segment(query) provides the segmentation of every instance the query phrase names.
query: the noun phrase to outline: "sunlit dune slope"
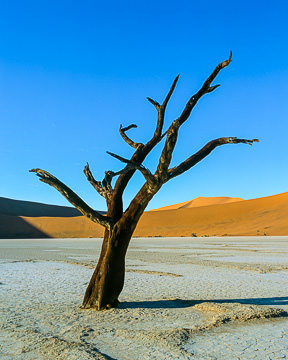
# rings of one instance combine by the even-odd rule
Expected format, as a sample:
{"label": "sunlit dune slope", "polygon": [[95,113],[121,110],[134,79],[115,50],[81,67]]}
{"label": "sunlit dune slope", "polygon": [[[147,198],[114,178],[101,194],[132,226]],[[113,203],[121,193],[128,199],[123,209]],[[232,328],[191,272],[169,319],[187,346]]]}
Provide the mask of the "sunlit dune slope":
{"label": "sunlit dune slope", "polygon": [[[288,235],[288,192],[282,194],[251,200],[243,200],[239,199],[216,204],[211,200],[210,205],[194,206],[198,203],[204,204],[205,200],[198,201],[199,198],[188,202],[176,205],[176,209],[152,211],[144,213],[133,235],[142,237],[153,236],[202,236],[206,235],[211,236],[215,235],[219,236],[266,235]],[[0,208],[0,238],[27,237],[53,237],[57,238],[98,237],[103,237],[103,228],[81,216],[68,217],[30,216],[15,216],[3,213]]]}
{"label": "sunlit dune slope", "polygon": [[40,230],[44,233],[49,237],[58,238],[85,238],[94,237],[98,238],[103,236],[104,231],[103,227],[92,222],[83,216],[78,216],[80,217],[66,218],[65,217],[57,218],[48,217],[32,218],[22,217],[22,219],[31,225],[36,229]]}
{"label": "sunlit dune slope", "polygon": [[288,192],[281,194],[262,198],[217,205],[204,206],[192,208],[183,208],[174,210],[156,211],[145,213],[136,229],[135,236],[189,236],[193,234],[200,236],[207,235],[211,236],[215,235],[220,236],[235,235],[288,235]]}
{"label": "sunlit dune slope", "polygon": [[170,210],[186,208],[191,208],[195,207],[206,206],[223,204],[232,203],[230,202],[244,201],[244,200],[240,198],[222,197],[198,197],[198,198],[177,204],[172,205],[151,210],[151,211]]}

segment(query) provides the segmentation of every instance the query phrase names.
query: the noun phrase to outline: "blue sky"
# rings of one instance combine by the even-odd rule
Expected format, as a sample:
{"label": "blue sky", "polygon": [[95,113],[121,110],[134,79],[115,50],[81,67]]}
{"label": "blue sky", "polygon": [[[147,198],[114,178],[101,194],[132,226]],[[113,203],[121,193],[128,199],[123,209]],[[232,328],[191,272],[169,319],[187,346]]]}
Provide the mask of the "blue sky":
{"label": "blue sky", "polygon": [[[234,136],[246,138],[259,138],[260,142],[251,147],[246,145],[227,145],[217,149],[207,158],[188,172],[166,184],[151,202],[149,209],[189,200],[199,196],[235,196],[247,199],[265,196],[288,191],[287,139],[288,131],[288,96],[287,1],[201,1],[96,1],[12,1],[0,3],[0,113],[1,135],[0,150],[1,196],[10,198],[64,205],[69,205],[56,190],[41,182],[27,170],[38,167],[49,171],[69,186],[94,208],[105,209],[105,201],[92,188],[82,172],[87,160],[96,179],[102,180],[105,170],[118,170],[123,165],[106,154],[107,150],[129,158],[133,151],[118,134],[119,125],[137,124],[139,128],[130,130],[129,135],[138,142],[145,142],[153,133],[156,121],[155,108],[146,100],[147,96],[162,102],[175,76],[180,72],[181,76],[166,113],[166,126],[179,115],[189,97],[195,93],[218,63],[228,58],[231,49],[234,61],[217,77],[215,84],[220,83],[221,87],[201,99],[181,133],[173,160],[174,166],[196,151],[211,139],[224,136]],[[144,181],[139,173],[127,189],[125,196],[126,205]],[[154,171],[162,145],[158,147],[144,164]]]}

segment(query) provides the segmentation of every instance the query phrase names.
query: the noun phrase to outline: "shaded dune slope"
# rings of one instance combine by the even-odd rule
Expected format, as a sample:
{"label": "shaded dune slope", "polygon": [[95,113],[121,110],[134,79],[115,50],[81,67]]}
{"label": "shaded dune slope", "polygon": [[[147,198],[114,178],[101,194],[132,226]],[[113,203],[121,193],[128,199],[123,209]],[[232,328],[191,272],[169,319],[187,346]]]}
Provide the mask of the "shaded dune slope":
{"label": "shaded dune slope", "polygon": [[37,217],[43,216],[50,217],[68,217],[81,216],[82,214],[76,209],[72,207],[61,206],[51,205],[33,202],[16,200],[0,197],[0,213],[8,215],[16,216]]}
{"label": "shaded dune slope", "polygon": [[78,210],[72,207],[51,205],[33,202],[16,200],[0,197],[0,238],[32,238],[65,237],[73,238],[82,237],[91,237],[93,233],[97,237],[101,237],[103,232],[101,227],[97,230],[93,224],[86,220]]}
{"label": "shaded dune slope", "polygon": [[31,224],[23,218],[16,216],[6,215],[0,213],[0,238],[6,238],[4,239],[15,238],[47,238],[52,237],[47,234],[39,229],[37,223],[36,227],[32,224]]}

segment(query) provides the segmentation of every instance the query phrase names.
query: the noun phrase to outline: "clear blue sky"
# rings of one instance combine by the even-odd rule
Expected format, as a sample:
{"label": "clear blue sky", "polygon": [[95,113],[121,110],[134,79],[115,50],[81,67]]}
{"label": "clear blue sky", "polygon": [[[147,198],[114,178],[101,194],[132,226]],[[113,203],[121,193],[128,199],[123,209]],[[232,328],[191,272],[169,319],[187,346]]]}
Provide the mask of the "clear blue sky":
{"label": "clear blue sky", "polygon": [[[174,166],[196,151],[211,139],[224,136],[259,138],[261,142],[252,146],[242,145],[227,145],[217,149],[207,158],[188,172],[166,184],[151,202],[150,209],[188,200],[200,196],[236,196],[246,199],[260,197],[288,191],[287,139],[288,135],[288,48],[287,1],[168,1],[86,1],[31,1],[9,0],[0,3],[0,115],[1,133],[0,150],[1,196],[10,198],[64,205],[70,205],[56,190],[41,182],[27,170],[37,167],[47,170],[68,185],[95,209],[105,209],[105,202],[88,183],[82,171],[88,161],[95,177],[101,181],[105,170],[119,170],[123,165],[106,154],[106,149],[128,158],[133,151],[118,134],[119,125],[137,124],[139,128],[130,130],[129,135],[138,142],[144,142],[152,135],[156,121],[155,109],[146,99],[147,95],[161,103],[175,76],[181,74],[177,87],[167,109],[166,126],[180,113],[189,97],[195,93],[218,63],[228,58],[231,49],[234,61],[218,76],[215,84],[221,83],[221,87],[201,99],[188,122],[182,129],[173,161]],[[143,182],[140,173],[126,190],[125,205]],[[161,144],[144,163],[154,171]]]}

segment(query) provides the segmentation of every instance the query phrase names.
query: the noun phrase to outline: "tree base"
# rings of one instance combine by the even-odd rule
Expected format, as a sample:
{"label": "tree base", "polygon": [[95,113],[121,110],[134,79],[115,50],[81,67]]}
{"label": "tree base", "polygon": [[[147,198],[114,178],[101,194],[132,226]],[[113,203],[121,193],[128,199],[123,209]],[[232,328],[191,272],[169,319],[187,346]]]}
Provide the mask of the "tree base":
{"label": "tree base", "polygon": [[98,308],[97,305],[88,305],[88,304],[84,306],[85,305],[82,305],[78,308],[81,310],[90,310],[103,311],[108,310],[113,308],[117,308],[120,302],[118,299],[113,302],[114,303],[108,304],[104,307]]}

